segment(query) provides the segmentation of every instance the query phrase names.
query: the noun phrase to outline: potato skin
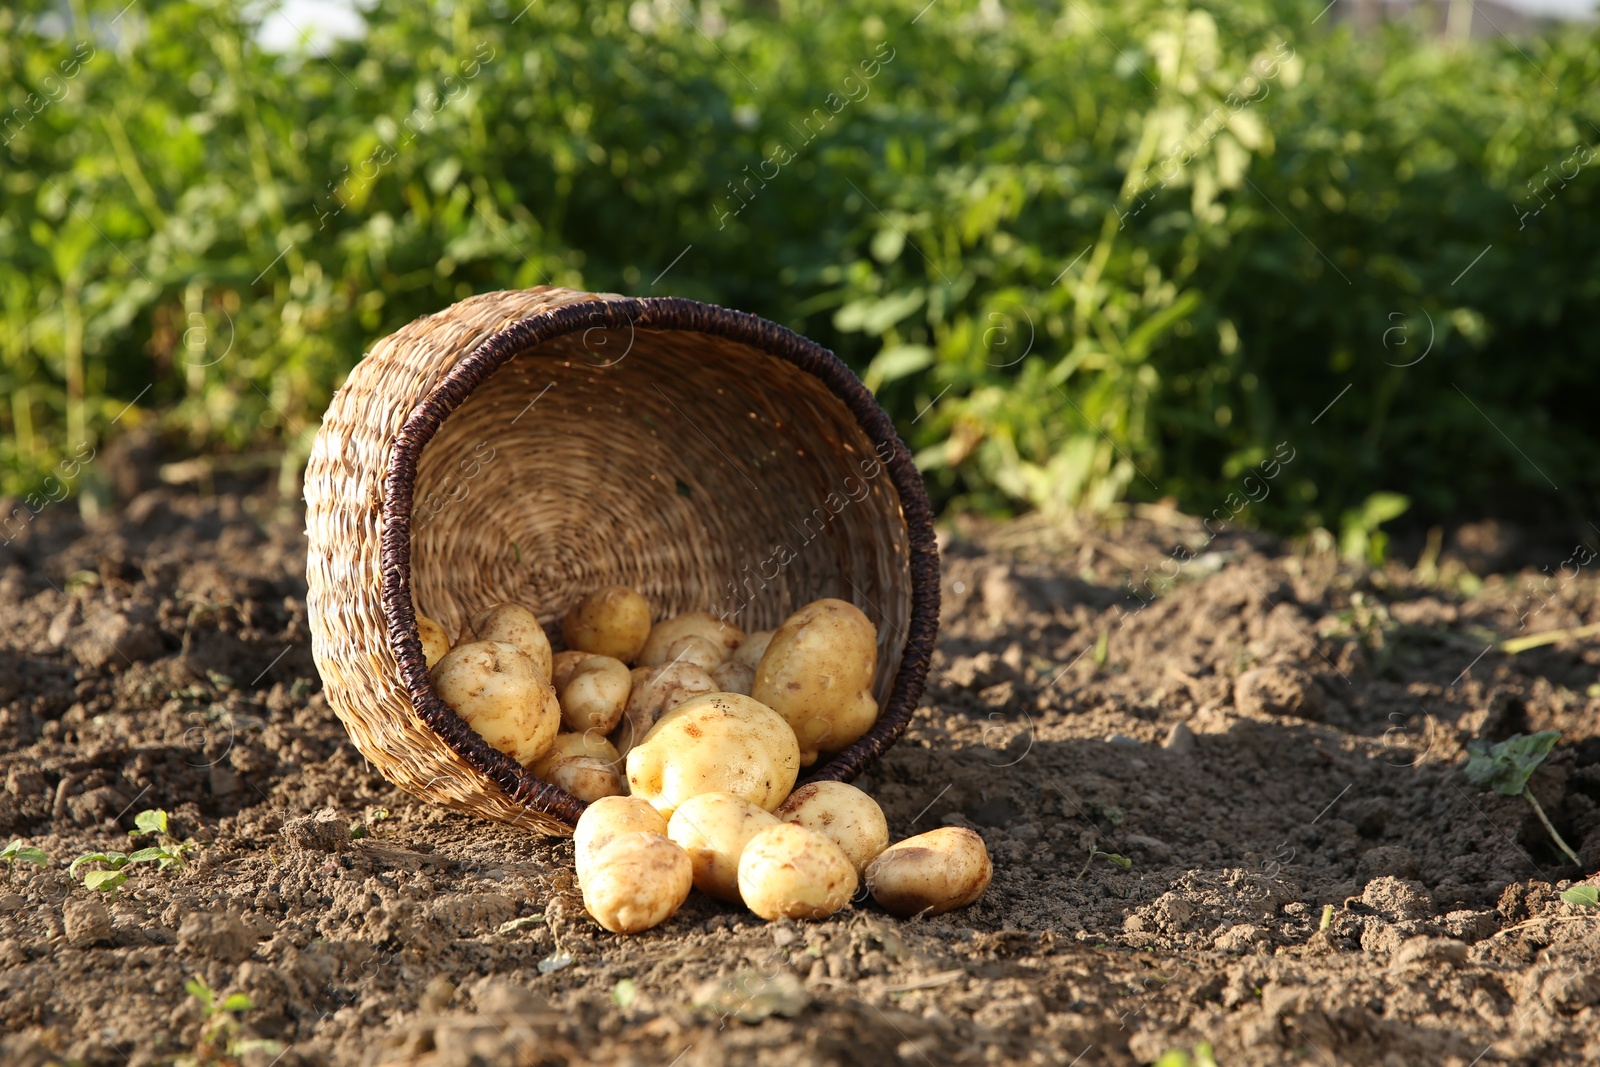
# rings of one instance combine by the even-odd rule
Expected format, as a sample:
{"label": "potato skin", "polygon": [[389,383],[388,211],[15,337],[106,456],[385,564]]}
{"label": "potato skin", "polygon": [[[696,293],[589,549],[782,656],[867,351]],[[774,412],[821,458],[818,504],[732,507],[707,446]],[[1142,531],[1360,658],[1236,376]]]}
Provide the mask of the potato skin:
{"label": "potato skin", "polygon": [[573,836],[576,875],[580,884],[584,881],[594,856],[614,839],[627,834],[640,833],[667,834],[667,820],[650,804],[642,799],[624,796],[612,796],[590,803],[578,820]]}
{"label": "potato skin", "polygon": [[658,623],[652,629],[638,657],[639,664],[649,666],[659,665],[670,661],[672,656],[669,650],[681,639],[692,636],[704,639],[718,655],[718,662],[726,661],[744,640],[744,631],[708,612],[697,611],[684,613]]}
{"label": "potato skin", "polygon": [[540,779],[558,787],[587,803],[606,797],[623,795],[624,789],[622,776],[616,764],[588,756],[570,756],[541,762],[542,770],[535,772]]}
{"label": "potato skin", "polygon": [[754,668],[731,659],[716,667],[711,673],[713,680],[717,686],[718,691],[750,695],[754,679]]}
{"label": "potato skin", "polygon": [[534,613],[523,605],[512,603],[500,603],[474,620],[473,629],[479,641],[496,641],[511,644],[519,648],[531,658],[546,681],[550,680],[552,672],[552,650],[548,638]]}
{"label": "potato skin", "polygon": [[594,654],[579,662],[570,672],[565,684],[557,688],[563,723],[571,730],[581,732],[593,730],[605,733],[614,729],[622,716],[631,692],[632,678],[626,665],[615,658]]}
{"label": "potato skin", "polygon": [[936,915],[973,903],[986,891],[994,870],[982,838],[975,832],[962,826],[942,827],[891,845],[867,866],[864,878],[873,896],[885,910],[899,916]]}
{"label": "potato skin", "polygon": [[544,756],[553,745],[560,722],[560,709],[554,692],[531,658],[514,645],[489,640],[459,645],[439,660],[431,673],[435,693],[491,745],[526,766]]}
{"label": "potato skin", "polygon": [[758,666],[770,643],[775,631],[771,630],[749,632],[730,658],[732,661],[748,666],[753,672]]}
{"label": "potato skin", "polygon": [[595,590],[581,599],[566,612],[562,621],[563,635],[568,648],[612,657],[627,664],[635,662],[651,631],[651,613],[648,603],[642,595],[628,586],[612,585]]}
{"label": "potato skin", "polygon": [[631,672],[632,688],[622,716],[611,737],[612,743],[623,756],[643,740],[663,715],[693,697],[717,691],[718,687],[714,679],[704,669],[690,664],[682,663],[647,667],[637,667]]}
{"label": "potato skin", "polygon": [[795,790],[775,812],[779,819],[818,831],[837,843],[851,861],[858,874],[888,846],[889,838],[888,823],[879,805],[865,792],[849,784],[829,781],[807,783]]}
{"label": "potato skin", "polygon": [[693,884],[704,893],[729,902],[739,903],[738,870],[739,858],[747,842],[756,832],[779,823],[777,817],[740,796],[724,792],[709,792],[690,797],[677,807],[668,823],[667,835],[686,851],[693,866]]}
{"label": "potato skin", "polygon": [[848,905],[860,884],[854,867],[839,846],[825,835],[795,823],[782,823],[758,831],[746,844],[739,862],[738,882],[741,898],[754,913],[770,921],[780,918],[817,919],[831,915]]}
{"label": "potato skin", "polygon": [[430,671],[439,660],[450,651],[451,646],[446,632],[439,622],[418,612],[415,616],[420,640],[424,653],[426,666]]}
{"label": "potato skin", "polygon": [[552,672],[550,679],[553,685],[559,692],[570,678],[577,665],[595,654],[579,650],[565,650],[553,654]]}
{"label": "potato skin", "polygon": [[792,789],[799,770],[799,751],[792,731],[775,712],[747,696],[728,693],[713,693],[691,699],[666,713],[626,758],[627,776],[632,795],[648,800],[669,819],[676,807],[693,795],[709,792],[731,792],[770,812],[779,805]]}
{"label": "potato skin", "polygon": [[802,753],[811,760],[816,752],[840,752],[866,733],[876,719],[879,710],[870,692],[877,664],[877,634],[870,620],[855,606],[838,599],[822,599],[808,604],[791,615],[773,635],[757,669],[751,695],[780,713],[796,733]]}
{"label": "potato skin", "polygon": [[692,882],[692,864],[684,850],[660,833],[632,833],[616,838],[597,853],[581,886],[586,909],[604,928],[615,933],[637,933],[651,928],[671,917],[687,898]]}

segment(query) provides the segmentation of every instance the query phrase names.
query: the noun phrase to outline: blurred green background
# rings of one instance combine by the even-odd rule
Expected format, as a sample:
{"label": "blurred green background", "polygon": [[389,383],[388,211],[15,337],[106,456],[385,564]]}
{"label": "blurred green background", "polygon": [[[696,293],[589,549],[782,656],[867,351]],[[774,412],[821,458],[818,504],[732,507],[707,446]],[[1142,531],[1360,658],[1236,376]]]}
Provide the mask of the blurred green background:
{"label": "blurred green background", "polygon": [[1172,496],[1184,509],[1278,529],[1368,528],[1409,506],[1408,522],[1497,515],[1537,520],[1589,515],[1600,493],[1600,347],[1594,328],[1600,290],[1600,33],[1589,23],[1471,41],[1445,39],[1422,11],[1357,35],[1314,3],[917,0],[859,5],[787,0],[721,7],[689,0],[376,3],[361,34],[317,49],[263,50],[260,6],[215,2],[28,3],[0,11],[0,382],[0,491],[43,499],[94,484],[94,455],[129,426],[156,430],[169,453],[276,468],[291,488],[330,393],[375,338],[473,292],[548,283],[638,295],[682,295],[757,312],[829,344],[861,372],[895,418],[942,504],[991,512],[1091,509]]}

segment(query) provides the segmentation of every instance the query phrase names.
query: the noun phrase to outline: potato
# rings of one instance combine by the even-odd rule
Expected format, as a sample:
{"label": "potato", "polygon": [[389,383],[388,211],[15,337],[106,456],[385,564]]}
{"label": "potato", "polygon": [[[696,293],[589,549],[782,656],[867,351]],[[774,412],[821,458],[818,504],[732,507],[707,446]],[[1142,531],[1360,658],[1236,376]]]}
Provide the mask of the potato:
{"label": "potato", "polygon": [[583,733],[557,733],[555,742],[550,748],[529,770],[543,779],[545,768],[559,760],[579,758],[593,759],[616,766],[622,765],[622,758],[607,740],[592,730]]}
{"label": "potato", "polygon": [[536,772],[537,777],[569,793],[588,804],[605,797],[621,796],[624,792],[624,781],[617,764],[587,756],[569,756],[544,763],[545,770]]}
{"label": "potato", "polygon": [[614,796],[592,802],[581,815],[575,827],[573,838],[576,876],[581,885],[585,879],[592,860],[606,845],[621,836],[638,833],[667,834],[667,820],[648,802],[634,797]]}
{"label": "potato", "polygon": [[632,687],[622,719],[611,736],[611,740],[620,753],[624,756],[648,734],[662,715],[696,696],[717,691],[718,687],[714,679],[703,669],[689,664],[668,664],[655,667],[638,667],[631,672]]}
{"label": "potato", "polygon": [[578,664],[595,654],[576,649],[554,653],[552,671],[550,680],[558,692],[563,688]]}
{"label": "potato", "polygon": [[675,843],[659,833],[631,833],[615,839],[597,853],[581,886],[586,909],[604,928],[615,933],[636,933],[654,927],[673,915],[687,898],[692,882],[692,866],[688,855]]}
{"label": "potato", "polygon": [[718,663],[727,659],[744,639],[744,631],[708,612],[699,611],[685,613],[658,623],[652,628],[637,661],[642,665],[653,666],[669,662],[672,657],[669,649],[682,638],[693,636],[703,638],[719,653]]}
{"label": "potato", "polygon": [[953,826],[936,829],[891,845],[867,866],[864,877],[873,897],[888,911],[899,916],[936,915],[976,902],[991,882],[993,867],[981,836],[968,828]]}
{"label": "potato", "polygon": [[806,764],[814,760],[816,752],[840,752],[867,732],[879,712],[871,691],[877,660],[876,632],[867,617],[855,606],[838,599],[820,599],[796,611],[776,630],[758,667],[750,695],[780,713],[795,731]]}
{"label": "potato", "polygon": [[524,606],[513,603],[501,603],[473,620],[473,629],[479,641],[496,641],[511,644],[519,648],[531,658],[545,680],[550,680],[552,672],[552,652],[550,642],[534,613]]}
{"label": "potato", "polygon": [[857,873],[849,859],[833,840],[816,831],[794,823],[781,823],[758,831],[746,844],[739,862],[738,882],[741,898],[754,913],[770,921],[780,918],[812,919],[827,917],[849,904],[859,884]]}
{"label": "potato", "polygon": [[723,663],[727,659],[723,645],[695,635],[687,635],[673,642],[667,649],[664,664],[688,663],[710,671]]}
{"label": "potato", "polygon": [[754,668],[731,659],[717,666],[711,673],[719,691],[750,695],[754,677]]}
{"label": "potato", "polygon": [[801,825],[824,834],[840,846],[859,874],[889,843],[888,825],[880,807],[869,795],[854,786],[835,781],[820,781],[806,784],[795,790],[775,812],[780,820]]}
{"label": "potato", "polygon": [[568,648],[612,657],[626,663],[634,663],[651,632],[651,612],[648,604],[642,595],[627,586],[613,585],[601,588],[585,596],[568,610],[562,620],[563,635]]}
{"label": "potato", "polygon": [[415,616],[419,637],[425,657],[425,665],[430,670],[446,654],[450,651],[451,645],[445,630],[439,622],[418,612]]}
{"label": "potato", "polygon": [[753,672],[758,666],[770,643],[775,631],[767,630],[749,633],[732,655],[731,660],[749,667]]}
{"label": "potato", "polygon": [[438,661],[431,674],[436,694],[492,746],[527,766],[545,755],[552,747],[560,722],[560,708],[554,691],[531,658],[512,643],[480,641],[457,646]]}
{"label": "potato", "polygon": [[668,823],[667,835],[687,852],[693,866],[693,884],[703,892],[729,902],[740,902],[738,882],[739,858],[748,840],[759,830],[780,823],[778,818],[740,796],[725,792],[709,792],[690,797],[677,807]]}
{"label": "potato", "polygon": [[628,667],[618,659],[602,655],[592,655],[580,662],[571,672],[565,684],[557,690],[563,722],[569,729],[580,732],[593,730],[603,734],[614,729],[621,718],[631,692],[632,680]]}
{"label": "potato", "polygon": [[709,792],[731,792],[770,812],[789,795],[799,771],[799,751],[792,731],[775,712],[747,696],[728,693],[713,693],[696,697],[667,712],[626,758],[627,779],[633,795],[651,802],[669,819],[678,805],[692,796]]}

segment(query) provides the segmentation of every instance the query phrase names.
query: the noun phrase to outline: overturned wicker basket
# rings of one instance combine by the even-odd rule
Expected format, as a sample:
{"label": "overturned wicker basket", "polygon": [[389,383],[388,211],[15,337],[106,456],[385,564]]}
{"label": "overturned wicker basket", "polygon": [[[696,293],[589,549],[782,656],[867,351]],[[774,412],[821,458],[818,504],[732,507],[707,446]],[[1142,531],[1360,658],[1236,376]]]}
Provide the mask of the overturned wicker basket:
{"label": "overturned wicker basket", "polygon": [[560,648],[559,614],[579,595],[605,583],[625,583],[642,591],[659,617],[689,610],[727,611],[744,630],[771,628],[802,603],[828,595],[857,603],[879,627],[878,722],[862,740],[813,769],[811,779],[850,780],[899,738],[917,705],[938,623],[938,559],[924,485],[889,420],[857,378],[828,350],[755,316],[681,299],[630,299],[545,287],[480,295],[409,324],[376,344],[333,399],[315,443],[306,475],[309,606],[314,655],[331,704],[363,754],[394,784],[426,800],[554,834],[569,833],[584,804],[485,744],[432,690],[415,625],[415,609],[440,620],[454,638],[469,616],[499,601],[518,601],[535,610]]}

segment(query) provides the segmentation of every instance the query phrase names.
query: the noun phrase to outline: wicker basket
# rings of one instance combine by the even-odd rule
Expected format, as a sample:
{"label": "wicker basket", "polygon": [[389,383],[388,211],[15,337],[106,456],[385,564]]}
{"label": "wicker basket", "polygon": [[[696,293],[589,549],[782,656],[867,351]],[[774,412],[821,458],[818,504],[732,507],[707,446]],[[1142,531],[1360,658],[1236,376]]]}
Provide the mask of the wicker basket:
{"label": "wicker basket", "polygon": [[642,591],[658,617],[695,609],[725,612],[744,630],[772,628],[802,603],[827,595],[853,601],[880,627],[879,722],[860,742],[813,768],[811,779],[850,780],[899,738],[917,705],[938,624],[938,560],[925,488],[891,423],[859,381],[831,352],[757,317],[681,299],[631,299],[546,287],[479,295],[411,323],[376,344],[333,399],[313,448],[306,476],[309,606],[314,655],[330,701],[360,751],[388,780],[423,799],[552,834],[568,834],[584,804],[485,744],[432,690],[415,626],[415,609],[440,620],[454,639],[469,616],[500,600],[520,601],[536,611],[560,649],[559,612],[599,584],[624,583]]}

